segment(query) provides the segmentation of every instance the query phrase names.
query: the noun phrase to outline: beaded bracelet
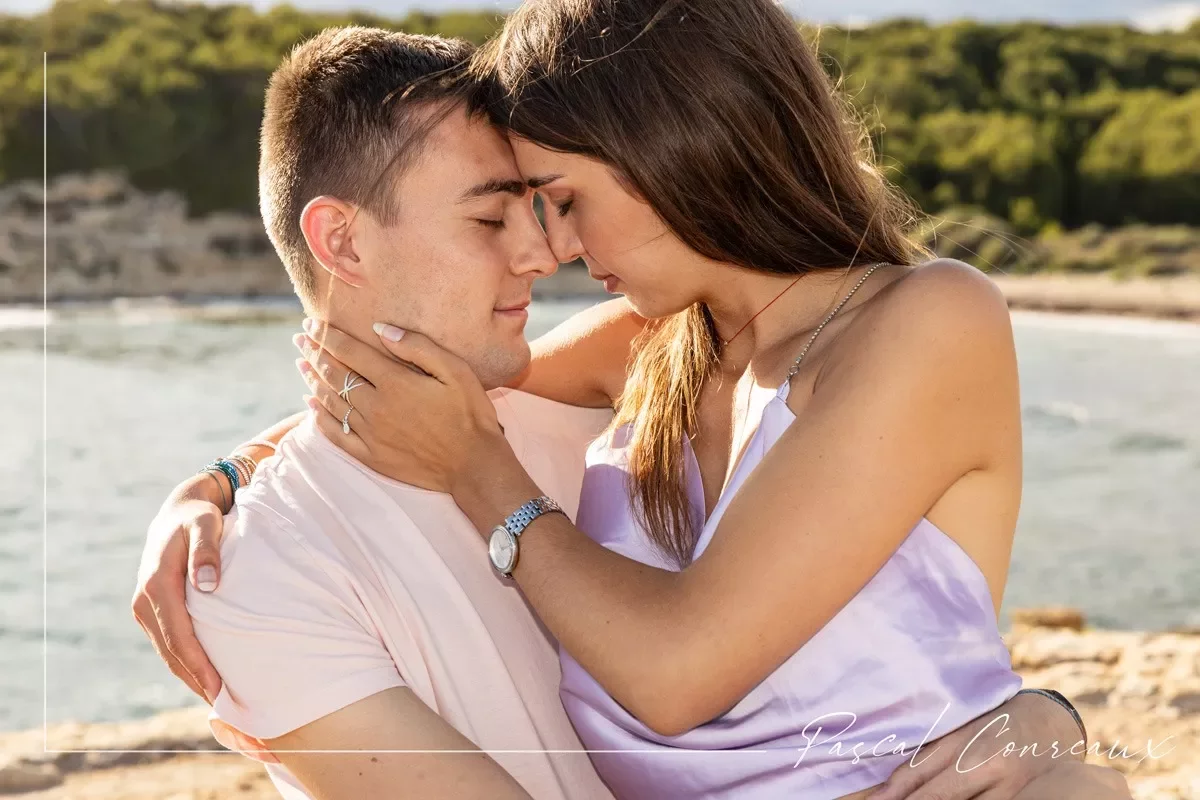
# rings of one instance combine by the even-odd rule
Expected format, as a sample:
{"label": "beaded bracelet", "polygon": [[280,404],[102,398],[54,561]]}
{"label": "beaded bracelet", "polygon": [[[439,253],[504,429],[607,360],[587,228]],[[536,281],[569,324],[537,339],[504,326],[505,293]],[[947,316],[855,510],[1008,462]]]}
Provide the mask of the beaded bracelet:
{"label": "beaded bracelet", "polygon": [[217,473],[224,474],[223,472],[214,468],[206,468],[201,470],[201,474],[205,474],[212,478],[218,487],[222,501],[222,511],[225,513],[232,509],[232,500],[227,496],[223,485],[217,475]]}
{"label": "beaded bracelet", "polygon": [[228,460],[234,461],[239,463],[246,468],[247,473],[251,478],[258,466],[258,462],[254,459],[246,455],[240,453],[236,453],[228,457]]}
{"label": "beaded bracelet", "polygon": [[204,471],[215,469],[223,473],[229,480],[235,495],[241,485],[240,473],[234,464],[224,459],[217,459],[205,467]]}
{"label": "beaded bracelet", "polygon": [[224,460],[233,465],[238,470],[241,486],[242,487],[248,486],[252,478],[256,464],[249,459],[238,455],[232,455]]}

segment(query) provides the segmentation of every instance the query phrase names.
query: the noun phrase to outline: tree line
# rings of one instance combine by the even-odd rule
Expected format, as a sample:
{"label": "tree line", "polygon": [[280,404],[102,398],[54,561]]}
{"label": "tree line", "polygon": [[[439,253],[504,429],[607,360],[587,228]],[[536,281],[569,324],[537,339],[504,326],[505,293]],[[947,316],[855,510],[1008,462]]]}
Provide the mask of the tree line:
{"label": "tree line", "polygon": [[[1118,25],[983,24],[968,22],[934,25],[914,20],[896,20],[853,29],[799,25],[819,47],[828,70],[866,122],[890,177],[931,214],[966,206],[1006,220],[1021,234],[1099,225],[1200,223],[1200,22],[1183,32],[1149,33]],[[193,212],[256,210],[257,134],[266,79],[291,46],[327,26],[353,23],[483,41],[499,29],[503,17],[487,12],[415,13],[393,20],[366,13],[311,13],[282,5],[262,13],[245,6],[172,3],[157,0],[59,0],[45,12],[30,16],[0,16],[0,183],[42,175],[42,52],[46,52],[50,175],[99,169],[123,169],[141,189],[175,189],[187,197]]]}

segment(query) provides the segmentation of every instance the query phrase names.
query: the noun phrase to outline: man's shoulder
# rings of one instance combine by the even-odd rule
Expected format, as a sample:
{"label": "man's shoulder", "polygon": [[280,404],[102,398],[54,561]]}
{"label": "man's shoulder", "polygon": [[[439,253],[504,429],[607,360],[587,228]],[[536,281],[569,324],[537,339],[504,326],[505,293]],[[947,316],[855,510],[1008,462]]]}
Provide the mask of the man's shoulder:
{"label": "man's shoulder", "polygon": [[238,492],[234,508],[225,516],[225,530],[221,546],[223,571],[248,560],[247,569],[308,572],[316,565],[326,570],[342,569],[344,560],[332,539],[338,535],[337,515],[331,508],[340,486],[344,487],[353,470],[297,431],[285,438],[276,454],[260,463],[252,482]]}
{"label": "man's shoulder", "polygon": [[613,412],[611,408],[588,408],[569,405],[513,389],[501,388],[490,391],[489,395],[496,409],[498,417],[511,441],[514,435],[522,439],[558,439],[574,442],[589,442],[601,434],[612,420]]}
{"label": "man's shoulder", "polygon": [[585,454],[590,443],[603,433],[611,422],[613,413],[609,408],[587,408],[572,406],[511,389],[500,389],[490,393],[510,445],[530,476],[545,492],[560,503],[571,519],[575,518],[585,465]]}
{"label": "man's shoulder", "polygon": [[238,493],[235,509],[226,517],[227,535],[222,544],[223,559],[227,546],[234,558],[238,549],[267,550],[294,550],[346,580],[375,567],[372,560],[394,549],[389,545],[419,532],[417,521],[429,518],[429,496],[439,498],[436,508],[458,513],[451,498],[404,486],[369,469],[330,441],[314,426],[301,426],[282,441],[277,454],[261,463],[252,483]]}
{"label": "man's shoulder", "polygon": [[238,491],[234,511],[245,511],[247,519],[241,524],[249,533],[263,528],[285,530],[292,536],[321,538],[333,530],[329,520],[331,507],[351,501],[345,494],[363,491],[372,481],[368,470],[327,439],[308,419],[282,439],[275,455],[261,462],[250,485]]}

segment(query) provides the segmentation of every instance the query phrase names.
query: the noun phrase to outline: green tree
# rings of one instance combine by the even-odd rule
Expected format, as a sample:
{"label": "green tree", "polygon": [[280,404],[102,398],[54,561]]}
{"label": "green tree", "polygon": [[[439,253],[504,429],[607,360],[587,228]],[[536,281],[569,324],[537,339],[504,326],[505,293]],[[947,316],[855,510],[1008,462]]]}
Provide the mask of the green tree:
{"label": "green tree", "polygon": [[1187,222],[1200,223],[1200,89],[1177,98],[1159,91],[1136,95],[1111,117],[1090,142],[1080,162],[1080,170],[1086,201],[1084,213],[1088,218],[1107,224]]}

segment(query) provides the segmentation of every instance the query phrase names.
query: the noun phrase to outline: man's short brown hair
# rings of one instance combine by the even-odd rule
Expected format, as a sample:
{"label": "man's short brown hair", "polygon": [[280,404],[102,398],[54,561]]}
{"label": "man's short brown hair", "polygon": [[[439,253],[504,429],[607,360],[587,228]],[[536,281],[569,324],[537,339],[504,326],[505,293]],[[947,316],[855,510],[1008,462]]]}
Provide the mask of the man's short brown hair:
{"label": "man's short brown hair", "polygon": [[314,268],[300,225],[300,216],[309,200],[326,194],[357,206],[385,224],[393,224],[400,211],[389,186],[416,157],[435,120],[416,112],[437,105],[448,111],[465,100],[470,114],[478,113],[477,91],[465,77],[474,47],[469,42],[362,27],[329,28],[297,46],[274,72],[267,88],[262,131],[259,175],[260,209],[267,232],[288,271],[297,293],[307,306],[315,300]]}

